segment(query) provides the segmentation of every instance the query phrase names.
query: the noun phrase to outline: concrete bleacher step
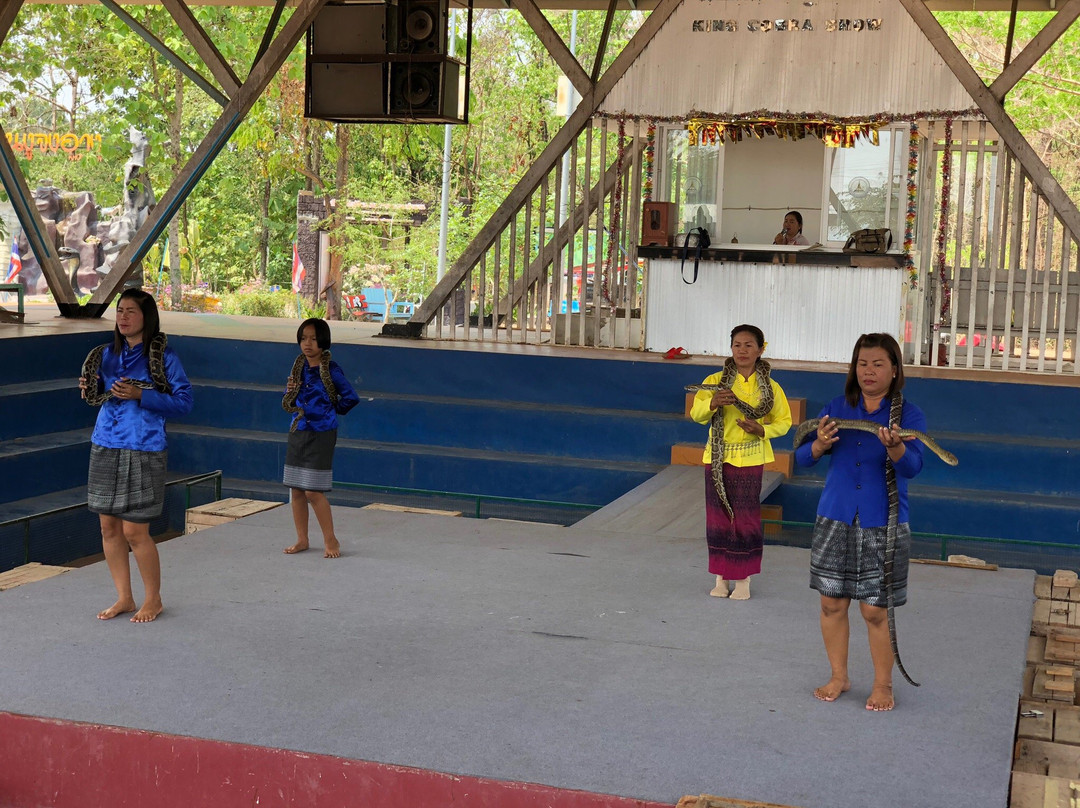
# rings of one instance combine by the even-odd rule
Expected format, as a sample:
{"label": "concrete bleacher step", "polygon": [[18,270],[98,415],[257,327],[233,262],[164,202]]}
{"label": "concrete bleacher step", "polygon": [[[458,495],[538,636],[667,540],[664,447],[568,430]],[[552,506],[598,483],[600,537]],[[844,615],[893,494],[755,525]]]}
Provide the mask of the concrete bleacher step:
{"label": "concrete bleacher step", "polygon": [[[703,444],[680,443],[672,446],[670,452],[670,465],[702,465]],[[791,477],[794,472],[794,456],[792,452],[776,450],[774,446],[774,460],[765,465],[765,470],[778,472],[786,478]]]}
{"label": "concrete bleacher step", "polygon": [[0,441],[7,441],[15,438],[32,436],[53,431],[58,424],[70,428],[93,426],[97,411],[82,400],[74,377],[78,372],[77,368],[69,378],[0,385],[0,412],[4,412],[4,417],[0,422]]}
{"label": "concrete bleacher step", "polygon": [[0,443],[0,477],[4,482],[0,495],[0,501],[11,502],[70,488],[85,484],[89,458],[91,428],[85,428],[13,438]]}
{"label": "concrete bleacher step", "polygon": [[[351,483],[476,494],[496,492],[501,496],[603,505],[664,467],[655,463],[573,457],[358,440],[339,437],[335,453],[336,479]],[[232,468],[235,476],[245,479],[280,479],[286,448],[286,434],[179,424],[170,428],[170,469],[192,473],[205,468]]]}
{"label": "concrete bleacher step", "polygon": [[[674,413],[453,397],[357,390],[361,403],[339,422],[339,438],[467,449],[496,447],[501,451],[614,460],[667,462],[672,435],[690,438],[700,429]],[[281,388],[264,385],[244,384],[235,385],[200,379],[192,383],[198,409],[174,423],[281,433],[288,429],[289,417],[281,408]]]}

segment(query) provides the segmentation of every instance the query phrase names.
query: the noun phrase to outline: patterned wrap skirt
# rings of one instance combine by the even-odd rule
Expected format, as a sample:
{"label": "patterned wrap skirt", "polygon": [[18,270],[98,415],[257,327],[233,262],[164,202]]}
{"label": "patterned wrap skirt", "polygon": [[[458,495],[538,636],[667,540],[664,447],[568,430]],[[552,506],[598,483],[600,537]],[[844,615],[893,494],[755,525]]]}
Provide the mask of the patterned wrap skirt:
{"label": "patterned wrap skirt", "polygon": [[161,515],[164,503],[167,449],[156,452],[106,448],[92,443],[87,486],[87,509],[94,513],[115,516],[132,523],[147,523]]}
{"label": "patterned wrap skirt", "polygon": [[763,544],[763,529],[761,521],[760,496],[764,466],[738,467],[723,463],[723,478],[727,497],[735,518],[729,517],[716,492],[710,466],[705,468],[706,532],[709,558],[709,572],[729,580],[741,580],[760,573]]}
{"label": "patterned wrap skirt", "polygon": [[337,437],[337,430],[320,431],[304,430],[289,433],[283,478],[283,482],[288,487],[307,491],[328,492],[332,490],[332,463]]}
{"label": "patterned wrap skirt", "polygon": [[[887,593],[884,587],[884,568],[887,539],[887,526],[862,528],[857,517],[852,525],[818,516],[815,523],[811,554],[811,576],[810,587],[824,596],[857,600],[872,606],[887,608]],[[897,526],[893,569],[892,586],[895,606],[904,605],[907,597],[907,583],[911,541],[910,524],[902,523]]]}

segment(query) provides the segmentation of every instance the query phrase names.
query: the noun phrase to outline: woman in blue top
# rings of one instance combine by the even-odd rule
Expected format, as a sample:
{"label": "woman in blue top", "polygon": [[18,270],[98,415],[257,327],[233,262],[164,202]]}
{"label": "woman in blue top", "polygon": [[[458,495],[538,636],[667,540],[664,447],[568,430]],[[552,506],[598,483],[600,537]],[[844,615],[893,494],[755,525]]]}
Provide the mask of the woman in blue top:
{"label": "woman in blue top", "polygon": [[[890,496],[886,484],[886,461],[890,461],[895,472],[898,506],[892,585],[895,606],[905,603],[911,533],[908,521],[907,482],[922,470],[922,446],[915,438],[900,438],[898,428],[926,431],[926,418],[919,408],[901,398],[904,379],[900,347],[890,334],[862,334],[855,345],[843,395],[822,409],[815,439],[796,448],[795,459],[802,466],[813,466],[827,453],[831,457],[824,490],[818,505],[811,556],[811,587],[820,592],[821,609],[820,626],[832,674],[827,684],[814,690],[816,698],[832,702],[851,687],[847,669],[849,627],[848,610],[851,599],[860,600],[860,610],[867,626],[875,677],[865,708],[878,711],[893,709],[892,672],[894,659],[889,636],[884,571]],[[832,419],[870,420],[881,425],[876,435],[854,430],[838,430]]]}
{"label": "woman in blue top", "polygon": [[[153,297],[140,289],[127,289],[118,299],[113,343],[93,350],[87,360],[79,383],[82,397],[93,405],[101,404],[92,436],[87,492],[88,510],[99,514],[104,554],[119,599],[97,616],[104,620],[133,611],[132,623],[153,622],[163,609],[160,591],[160,563],[156,546],[149,533],[149,522],[163,512],[166,459],[166,418],[185,415],[193,408],[191,386],[180,362],[160,330],[158,311]],[[144,604],[136,611],[130,577],[128,549],[134,554],[144,586]]]}
{"label": "woman in blue top", "polygon": [[284,409],[295,414],[290,430],[282,482],[290,488],[292,510],[298,541],[283,551],[287,554],[294,554],[308,549],[308,503],[314,511],[324,538],[324,558],[338,558],[341,546],[335,535],[331,507],[324,493],[332,489],[332,461],[337,437],[338,415],[343,415],[359,403],[358,396],[339,366],[330,357],[331,336],[328,324],[320,318],[309,318],[298,327],[297,340],[302,354],[294,362],[282,404]]}

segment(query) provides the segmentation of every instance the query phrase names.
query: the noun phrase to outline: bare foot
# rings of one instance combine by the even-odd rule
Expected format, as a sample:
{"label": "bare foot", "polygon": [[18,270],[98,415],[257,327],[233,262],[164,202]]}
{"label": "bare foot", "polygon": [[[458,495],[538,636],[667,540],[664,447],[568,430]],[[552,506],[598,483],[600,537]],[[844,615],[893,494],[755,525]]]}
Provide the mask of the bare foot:
{"label": "bare foot", "polygon": [[850,689],[850,681],[847,677],[841,678],[835,677],[830,678],[829,683],[814,690],[814,695],[817,699],[828,702],[833,702],[843,693]]}
{"label": "bare foot", "polygon": [[711,597],[726,598],[729,596],[729,591],[727,582],[719,574],[716,578],[716,585],[709,593]]}
{"label": "bare foot", "polygon": [[336,558],[340,557],[340,545],[336,537],[331,537],[324,540],[325,545],[324,558]]}
{"label": "bare foot", "polygon": [[744,580],[735,581],[734,588],[730,596],[732,600],[746,600],[750,598],[750,583],[749,579],[742,579]]}
{"label": "bare foot", "polygon": [[886,685],[874,684],[871,694],[866,703],[866,709],[873,711],[891,711],[894,707],[894,699],[891,685]]}
{"label": "bare foot", "polygon": [[154,621],[163,612],[163,606],[161,600],[157,600],[152,603],[148,601],[130,618],[131,622],[136,623],[146,623]]}
{"label": "bare foot", "polygon": [[119,600],[110,607],[102,611],[97,614],[98,619],[103,620],[109,620],[121,614],[135,611],[136,605],[133,600]]}
{"label": "bare foot", "polygon": [[309,549],[309,545],[307,541],[298,541],[297,543],[283,550],[284,554],[295,554]]}

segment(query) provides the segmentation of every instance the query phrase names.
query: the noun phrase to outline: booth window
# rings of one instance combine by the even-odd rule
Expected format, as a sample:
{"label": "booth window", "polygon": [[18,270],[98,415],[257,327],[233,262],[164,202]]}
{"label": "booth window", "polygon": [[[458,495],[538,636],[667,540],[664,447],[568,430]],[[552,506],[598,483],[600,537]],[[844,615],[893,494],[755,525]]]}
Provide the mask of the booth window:
{"label": "booth window", "polygon": [[905,220],[907,131],[901,127],[881,128],[878,134],[880,143],[876,146],[860,138],[851,148],[830,148],[826,150],[827,200],[827,241],[843,244],[852,232],[866,228],[891,228],[895,244],[903,236]]}
{"label": "booth window", "polygon": [[703,227],[713,234],[717,232],[718,179],[720,160],[720,148],[719,144],[691,145],[687,130],[683,128],[664,128],[663,133],[663,146],[662,175],[659,179],[656,198],[677,203],[676,214],[679,232],[686,232],[695,227]]}

